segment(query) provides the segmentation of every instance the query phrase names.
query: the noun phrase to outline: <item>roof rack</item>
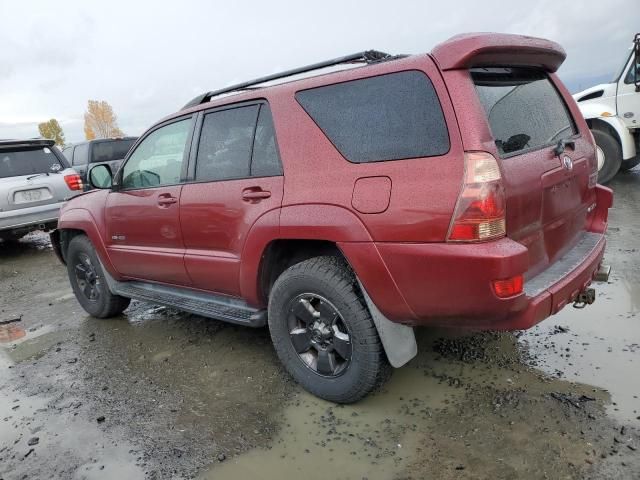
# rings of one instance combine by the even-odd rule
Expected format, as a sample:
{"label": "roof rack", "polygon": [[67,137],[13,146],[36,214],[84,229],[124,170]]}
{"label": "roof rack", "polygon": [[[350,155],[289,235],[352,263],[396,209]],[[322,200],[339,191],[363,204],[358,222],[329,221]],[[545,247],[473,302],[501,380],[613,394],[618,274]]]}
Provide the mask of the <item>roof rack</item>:
{"label": "roof rack", "polygon": [[375,63],[401,57],[402,56],[393,56],[389,54],[375,50],[369,50],[305,66],[275,74],[270,75],[230,86],[219,90],[207,92],[196,97],[186,104],[182,109],[186,109],[209,101],[213,97],[234,91],[240,90],[270,81],[288,77],[295,75],[336,65],[348,63],[356,63],[363,62],[368,64]]}

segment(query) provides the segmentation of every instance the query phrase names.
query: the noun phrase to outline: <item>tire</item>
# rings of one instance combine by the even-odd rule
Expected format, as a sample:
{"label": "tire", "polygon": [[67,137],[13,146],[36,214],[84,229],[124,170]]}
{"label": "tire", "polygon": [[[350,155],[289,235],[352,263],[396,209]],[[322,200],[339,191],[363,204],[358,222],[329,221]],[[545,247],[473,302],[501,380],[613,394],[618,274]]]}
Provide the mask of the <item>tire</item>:
{"label": "tire", "polygon": [[623,160],[622,159],[620,170],[623,171],[627,171],[632,169],[639,164],[640,164],[640,153],[634,157],[629,159]]}
{"label": "tire", "polygon": [[598,172],[598,183],[602,184],[606,184],[613,179],[620,169],[622,161],[622,155],[621,148],[616,139],[608,133],[598,129],[594,129],[592,132],[597,146],[604,156],[603,160],[604,162]]}
{"label": "tire", "polygon": [[304,388],[313,394],[326,400],[339,403],[352,403],[358,401],[377,388],[390,376],[391,369],[372,318],[359,292],[354,274],[342,260],[336,257],[325,256],[312,258],[294,265],[281,274],[274,284],[270,294],[268,312],[268,321],[271,336],[277,355],[290,375]]}
{"label": "tire", "polygon": [[104,279],[103,271],[94,248],[89,239],[82,234],[73,238],[70,243],[66,254],[68,276],[75,295],[78,301],[87,313],[96,318],[108,318],[119,315],[128,307],[131,299],[120,296],[111,293]]}

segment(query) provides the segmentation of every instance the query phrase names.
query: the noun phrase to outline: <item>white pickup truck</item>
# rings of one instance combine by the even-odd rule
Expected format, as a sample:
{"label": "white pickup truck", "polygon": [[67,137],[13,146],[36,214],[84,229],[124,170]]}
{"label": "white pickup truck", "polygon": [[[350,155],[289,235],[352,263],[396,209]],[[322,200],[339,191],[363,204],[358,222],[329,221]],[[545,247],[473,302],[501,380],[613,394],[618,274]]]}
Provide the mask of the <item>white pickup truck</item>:
{"label": "white pickup truck", "polygon": [[625,61],[621,69],[610,83],[595,86],[573,95],[593,134],[597,147],[598,169],[598,182],[604,184],[611,180],[619,170],[629,170],[640,163],[640,33],[635,35],[631,52],[626,54]]}

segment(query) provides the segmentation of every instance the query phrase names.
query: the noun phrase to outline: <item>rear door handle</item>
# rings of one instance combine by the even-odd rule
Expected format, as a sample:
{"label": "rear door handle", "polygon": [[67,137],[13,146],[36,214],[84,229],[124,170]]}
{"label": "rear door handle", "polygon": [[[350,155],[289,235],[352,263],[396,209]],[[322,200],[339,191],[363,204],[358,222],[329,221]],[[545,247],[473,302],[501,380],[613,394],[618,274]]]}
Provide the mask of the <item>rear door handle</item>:
{"label": "rear door handle", "polygon": [[157,201],[158,205],[163,206],[169,206],[169,205],[177,203],[178,199],[174,197],[169,194],[163,194],[159,196]]}
{"label": "rear door handle", "polygon": [[263,199],[269,198],[272,192],[263,190],[259,188],[247,188],[242,191],[242,199],[248,201],[259,201]]}

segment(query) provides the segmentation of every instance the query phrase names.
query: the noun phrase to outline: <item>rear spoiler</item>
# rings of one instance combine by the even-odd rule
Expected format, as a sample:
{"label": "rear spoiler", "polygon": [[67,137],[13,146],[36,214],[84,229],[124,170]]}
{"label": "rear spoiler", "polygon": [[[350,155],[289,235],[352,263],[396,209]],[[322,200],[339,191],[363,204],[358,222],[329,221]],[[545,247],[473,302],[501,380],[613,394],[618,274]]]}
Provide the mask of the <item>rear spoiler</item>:
{"label": "rear spoiler", "polygon": [[32,147],[52,147],[55,145],[55,141],[50,139],[28,139],[26,140],[0,140],[0,150],[27,148]]}
{"label": "rear spoiler", "polygon": [[438,45],[432,50],[431,55],[442,70],[463,69],[482,66],[528,66],[542,68],[550,72],[555,72],[566,58],[566,52],[560,45],[555,42],[540,38],[508,34],[486,33],[470,33],[455,36]]}

